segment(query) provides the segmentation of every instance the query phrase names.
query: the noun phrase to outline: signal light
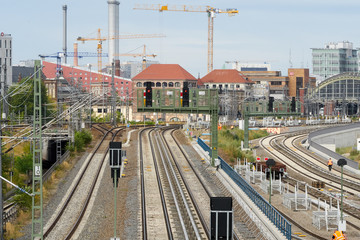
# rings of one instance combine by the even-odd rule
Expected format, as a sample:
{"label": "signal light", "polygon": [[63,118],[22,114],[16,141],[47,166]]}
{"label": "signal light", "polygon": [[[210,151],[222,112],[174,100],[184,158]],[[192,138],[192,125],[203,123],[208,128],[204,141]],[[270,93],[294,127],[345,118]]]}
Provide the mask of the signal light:
{"label": "signal light", "polygon": [[269,97],[268,110],[268,112],[273,112],[273,107],[274,97]]}
{"label": "signal light", "polygon": [[183,88],[182,95],[183,99],[182,104],[183,107],[189,107],[189,92],[188,83],[186,82],[184,82],[184,86]]}
{"label": "signal light", "polygon": [[152,107],[152,89],[151,82],[147,82],[146,84],[145,99],[145,107]]}
{"label": "signal light", "polygon": [[296,104],[295,97],[292,97],[291,106],[291,112],[296,112]]}

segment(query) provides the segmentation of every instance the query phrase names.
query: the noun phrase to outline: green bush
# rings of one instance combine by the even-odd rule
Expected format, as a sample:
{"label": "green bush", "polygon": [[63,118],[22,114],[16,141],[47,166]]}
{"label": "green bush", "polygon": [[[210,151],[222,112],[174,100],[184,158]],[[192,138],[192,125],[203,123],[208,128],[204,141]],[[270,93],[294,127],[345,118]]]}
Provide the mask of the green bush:
{"label": "green bush", "polygon": [[[22,210],[27,211],[31,209],[32,207],[32,197],[24,193],[19,190],[18,189],[14,197],[13,198],[14,203],[18,204],[18,205]],[[31,187],[23,187],[25,190],[26,191],[30,193],[32,191]]]}

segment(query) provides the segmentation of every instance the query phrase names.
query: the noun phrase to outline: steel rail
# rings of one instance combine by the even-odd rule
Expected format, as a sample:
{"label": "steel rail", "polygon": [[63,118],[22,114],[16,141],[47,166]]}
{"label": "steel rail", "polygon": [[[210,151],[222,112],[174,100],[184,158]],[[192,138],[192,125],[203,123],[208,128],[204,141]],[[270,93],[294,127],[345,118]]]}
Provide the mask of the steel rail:
{"label": "steel rail", "polygon": [[109,130],[105,133],[103,137],[98,144],[95,149],[88,162],[79,177],[74,187],[69,195],[66,200],[55,219],[50,226],[45,232],[43,236],[44,240],[47,237],[56,225],[59,220],[63,214],[66,208],[71,200],[79,185],[90,163],[98,150],[110,132],[114,137],[114,133],[111,132],[114,128]]}

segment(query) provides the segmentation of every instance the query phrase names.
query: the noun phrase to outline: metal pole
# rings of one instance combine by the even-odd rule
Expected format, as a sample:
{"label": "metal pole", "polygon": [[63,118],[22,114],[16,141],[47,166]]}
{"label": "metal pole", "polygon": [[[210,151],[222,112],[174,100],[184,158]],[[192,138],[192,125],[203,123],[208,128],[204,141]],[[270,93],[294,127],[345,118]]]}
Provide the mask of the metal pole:
{"label": "metal pole", "polygon": [[114,238],[115,240],[117,239],[116,236],[116,231],[117,215],[117,190],[116,192],[117,188],[117,171],[116,169],[112,169],[114,170],[114,180],[115,184],[114,189]]}
{"label": "metal pole", "polygon": [[93,65],[89,64],[88,65],[90,72],[90,85],[89,87],[90,91],[89,89],[90,97],[90,111],[89,115],[90,119],[90,129],[92,126],[92,118],[91,120],[92,114],[92,101],[91,103],[92,99],[92,77],[91,66]]}
{"label": "metal pole", "polygon": [[341,166],[341,223],[343,223],[343,166]]}
{"label": "metal pole", "polygon": [[[2,114],[0,114],[0,176],[2,176],[2,141],[1,142],[2,132],[1,127],[2,121]],[[1,217],[3,214],[3,203],[2,186],[2,180],[0,180],[0,205]],[[3,239],[3,219],[4,218],[0,217],[0,239]],[[1,72],[2,70],[0,65],[0,90],[1,88],[2,76]],[[4,104],[4,100],[2,100],[3,105]]]}
{"label": "metal pole", "polygon": [[269,184],[269,204],[271,204],[271,181],[272,177],[271,170],[271,166],[270,169],[270,177],[269,181],[270,179]]}

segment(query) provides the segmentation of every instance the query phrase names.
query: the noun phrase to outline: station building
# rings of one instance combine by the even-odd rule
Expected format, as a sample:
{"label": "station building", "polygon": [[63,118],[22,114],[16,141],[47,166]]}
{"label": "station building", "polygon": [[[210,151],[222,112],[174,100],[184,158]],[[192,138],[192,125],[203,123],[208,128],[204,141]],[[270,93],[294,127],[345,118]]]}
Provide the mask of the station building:
{"label": "station building", "polygon": [[[360,103],[360,72],[347,72],[345,73],[339,74],[326,79],[313,89],[310,89],[308,93],[305,97],[305,106],[307,106],[307,102],[316,102],[320,103],[323,107],[323,114],[328,115],[337,115],[341,114],[352,115],[360,113],[359,109]],[[316,109],[312,111],[316,113]]]}

